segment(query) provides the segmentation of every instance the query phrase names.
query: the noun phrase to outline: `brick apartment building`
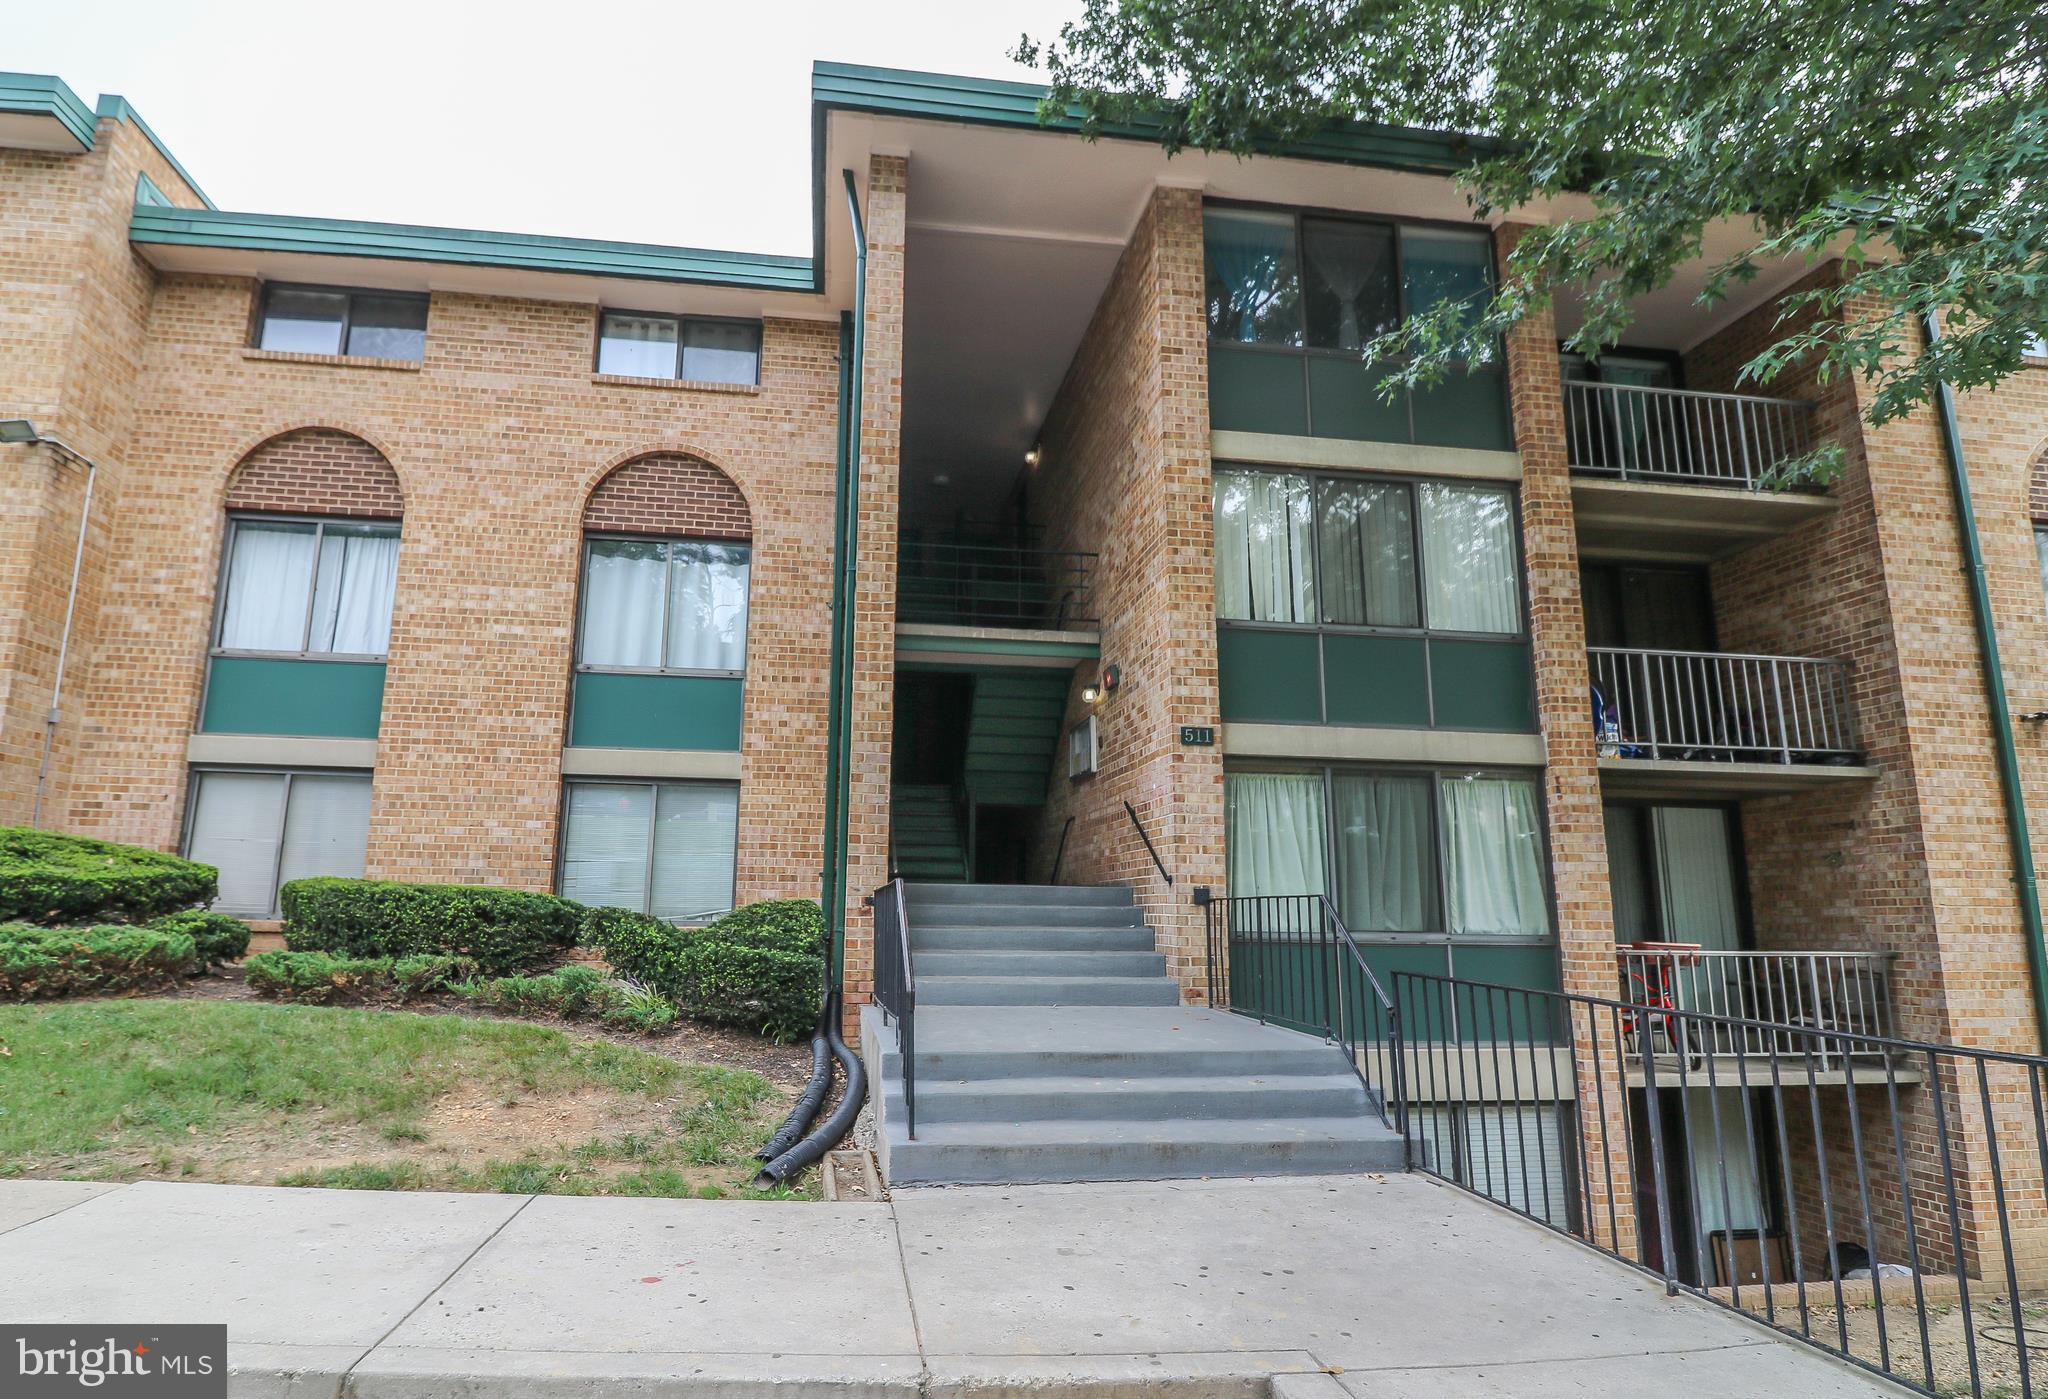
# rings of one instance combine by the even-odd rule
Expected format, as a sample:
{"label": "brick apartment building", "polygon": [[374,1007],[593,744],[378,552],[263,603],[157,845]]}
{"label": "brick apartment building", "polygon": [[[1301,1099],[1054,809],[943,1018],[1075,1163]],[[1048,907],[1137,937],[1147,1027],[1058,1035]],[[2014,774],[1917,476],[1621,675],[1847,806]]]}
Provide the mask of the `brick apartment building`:
{"label": "brick apartment building", "polygon": [[[1934,410],[1869,429],[1864,385],[1789,374],[1760,396],[1735,373],[1775,329],[1778,297],[1835,269],[1775,264],[1721,306],[1696,304],[1707,261],[1640,303],[1631,345],[1590,365],[1560,357],[1569,300],[1438,389],[1384,398],[1352,351],[1401,314],[1486,287],[1521,221],[1571,214],[1569,206],[1476,222],[1453,184],[1458,143],[1422,132],[1342,130],[1305,152],[1236,160],[1041,127],[1029,87],[822,64],[814,75],[815,251],[809,259],[218,211],[122,98],[87,107],[57,79],[0,74],[0,410],[73,449],[0,445],[0,818],[180,851],[222,866],[224,908],[268,919],[281,881],[307,873],[510,884],[692,920],[751,899],[814,896],[843,820],[844,980],[857,1005],[875,973],[866,895],[898,873],[925,881],[1125,886],[1185,1002],[1211,994],[1210,896],[1327,895],[1382,977],[1401,970],[1613,997],[1679,974],[1702,1008],[1773,986],[1779,1013],[1897,1035],[2038,1053],[2034,988],[1948,461]],[[2048,709],[2048,360],[1957,406],[2012,711]],[[1708,1231],[1760,1224],[1781,1202],[1688,1203],[1676,1245],[1695,1274]],[[1828,490],[1769,489],[1771,465],[1819,440],[1842,445],[1846,470]],[[1444,1141],[1518,1104],[1422,1083]],[[2048,840],[2048,754],[2037,726],[2016,745],[2037,845]],[[1958,1128],[1965,1179],[1982,1176],[1982,1122]],[[851,576],[834,578],[845,533],[859,540]]]}

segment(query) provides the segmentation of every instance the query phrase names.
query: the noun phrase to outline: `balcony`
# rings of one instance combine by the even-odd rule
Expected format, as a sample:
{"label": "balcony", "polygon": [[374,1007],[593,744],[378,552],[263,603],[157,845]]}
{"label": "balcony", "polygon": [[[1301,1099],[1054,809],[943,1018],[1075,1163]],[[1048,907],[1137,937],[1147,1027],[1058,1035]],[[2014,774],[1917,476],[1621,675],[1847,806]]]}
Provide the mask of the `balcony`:
{"label": "balcony", "polygon": [[1850,698],[1850,666],[1845,662],[1810,658],[1596,647],[1588,651],[1599,765],[1608,789],[1646,796],[1735,798],[1803,790],[1875,775],[1864,763]]}
{"label": "balcony", "polygon": [[1678,1086],[1682,1069],[1686,1086],[1706,1088],[1710,1071],[1715,1087],[1768,1086],[1774,1071],[1780,1082],[1837,1079],[1859,1068],[1883,1067],[1888,1048],[1802,1034],[1806,1030],[1885,1038],[1896,1036],[1892,987],[1895,953],[1852,951],[1737,951],[1705,949],[1691,944],[1634,943],[1619,947],[1619,999],[1629,1003],[1761,1023],[1733,1024],[1638,1012],[1623,1018],[1622,1039],[1636,1075],[1645,1052],[1654,1052],[1660,1086]]}
{"label": "balcony", "polygon": [[1775,471],[1813,446],[1812,406],[1802,401],[1569,380],[1564,383],[1565,428],[1581,551],[1588,556],[1706,563],[1776,537],[1831,512],[1835,501],[1819,493],[1783,489],[1774,483]]}
{"label": "balcony", "polygon": [[1097,559],[1094,553],[906,539],[900,543],[897,583],[897,647],[900,659],[924,663],[1070,666],[1099,653],[1098,618],[1093,589]]}

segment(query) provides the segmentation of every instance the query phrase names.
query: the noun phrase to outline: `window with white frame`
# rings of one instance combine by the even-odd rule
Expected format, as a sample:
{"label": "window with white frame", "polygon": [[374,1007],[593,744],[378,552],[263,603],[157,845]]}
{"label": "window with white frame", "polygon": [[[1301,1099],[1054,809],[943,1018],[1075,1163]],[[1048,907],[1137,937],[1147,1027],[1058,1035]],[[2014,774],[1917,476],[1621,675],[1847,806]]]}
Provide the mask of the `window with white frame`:
{"label": "window with white frame", "polygon": [[740,674],[745,666],[750,557],[748,544],[638,538],[592,537],[587,541],[578,665],[590,669]]}
{"label": "window with white frame", "polygon": [[399,547],[398,523],[343,520],[293,520],[240,516],[230,518],[221,604],[215,639],[216,651],[299,656],[381,658],[387,653]]}
{"label": "window with white frame", "polygon": [[587,905],[628,908],[678,922],[701,922],[731,909],[734,899],[738,787],[729,783],[589,780],[566,784],[559,883],[561,895]]}
{"label": "window with white frame", "polygon": [[759,381],[762,328],[758,321],[606,311],[601,318],[597,368],[599,373],[619,376],[752,385]]}
{"label": "window with white frame", "polygon": [[276,916],[278,888],[294,879],[318,876],[361,877],[364,871],[372,776],[366,772],[209,769],[194,771],[186,832],[185,855],[219,870],[219,892],[214,908],[248,917]]}

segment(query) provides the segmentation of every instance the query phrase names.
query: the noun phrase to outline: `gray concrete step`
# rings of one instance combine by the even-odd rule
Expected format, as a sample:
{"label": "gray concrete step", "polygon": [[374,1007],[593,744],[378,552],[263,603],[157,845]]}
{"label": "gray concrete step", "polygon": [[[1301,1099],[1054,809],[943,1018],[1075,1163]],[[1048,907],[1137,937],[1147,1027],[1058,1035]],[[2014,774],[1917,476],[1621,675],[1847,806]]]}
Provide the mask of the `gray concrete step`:
{"label": "gray concrete step", "polygon": [[1074,950],[1025,948],[998,950],[929,950],[913,947],[914,968],[921,987],[926,977],[989,976],[1070,977],[1166,977],[1166,957],[1153,951]]}
{"label": "gray concrete step", "polygon": [[935,928],[913,922],[911,929],[911,944],[920,971],[927,953],[974,950],[1143,952],[1153,950],[1155,943],[1152,929],[1144,926],[1124,928],[992,927]]}
{"label": "gray concrete step", "polygon": [[[1177,1077],[1323,1075],[1342,1062],[1339,1051],[1324,1041],[1224,1012],[1200,1007],[960,1007],[921,1003],[917,1015],[917,1070],[920,1080],[1061,1076],[1154,1078]],[[879,1080],[900,1074],[900,1057],[893,1031],[888,1031],[871,1048],[870,1070]]]}
{"label": "gray concrete step", "polygon": [[987,903],[1046,906],[1132,906],[1133,894],[1129,886],[965,884],[930,886],[912,883],[905,885],[910,907]]}
{"label": "gray concrete step", "polygon": [[887,1124],[886,1171],[891,1185],[956,1183],[1027,1183],[1403,1170],[1403,1143],[1375,1117],[1362,1114],[1331,1117],[1266,1117],[1220,1120],[977,1123],[920,1121],[916,1141],[905,1137],[900,1119]]}
{"label": "gray concrete step", "polygon": [[919,971],[916,989],[919,1007],[964,1006],[1002,1007],[1115,1006],[1171,1006],[1179,1003],[1178,987],[1164,977],[1036,976],[931,976]]}
{"label": "gray concrete step", "polygon": [[1132,905],[1082,904],[1055,907],[1032,903],[962,903],[937,905],[910,905],[907,912],[912,927],[1024,927],[1053,925],[1073,928],[1138,926],[1143,920],[1143,913]]}
{"label": "gray concrete step", "polygon": [[[1041,1076],[1008,1078],[995,1082],[967,1079],[918,1079],[917,1106],[921,1134],[925,1123],[958,1122],[1218,1120],[1269,1117],[1341,1117],[1369,1110],[1373,1105],[1359,1079],[1340,1067],[1326,1074],[1239,1075],[1158,1077]],[[901,1075],[888,1081],[885,1117],[904,1120]]]}

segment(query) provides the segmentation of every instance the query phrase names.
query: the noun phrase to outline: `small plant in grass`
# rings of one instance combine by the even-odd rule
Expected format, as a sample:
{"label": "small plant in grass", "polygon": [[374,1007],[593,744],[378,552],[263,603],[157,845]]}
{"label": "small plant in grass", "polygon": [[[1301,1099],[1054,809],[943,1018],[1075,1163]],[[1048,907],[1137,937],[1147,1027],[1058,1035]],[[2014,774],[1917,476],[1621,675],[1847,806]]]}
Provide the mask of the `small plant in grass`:
{"label": "small plant in grass", "polygon": [[0,922],[19,920],[42,924],[94,921],[104,923],[139,921],[212,900],[217,893],[218,877],[215,868],[149,849],[19,827],[0,827]]}
{"label": "small plant in grass", "polygon": [[244,966],[248,986],[260,996],[303,1004],[330,1004],[392,999],[405,1002],[451,987],[475,975],[477,965],[468,958],[442,955],[420,955],[402,958],[345,958],[319,952],[271,951],[248,958]]}
{"label": "small plant in grass", "polygon": [[515,1013],[553,1013],[568,1018],[592,1018],[612,1028],[649,1034],[670,1028],[677,1018],[675,1008],[658,994],[616,976],[609,976],[589,966],[572,964],[543,975],[479,979],[454,988],[478,1006]]}
{"label": "small plant in grass", "polygon": [[599,950],[615,969],[668,999],[683,1014],[699,1020],[749,1027],[777,1041],[793,1041],[808,1032],[816,1018],[824,967],[824,922],[818,904],[795,900],[766,902],[742,908],[701,928],[682,928],[637,912],[613,908],[590,909],[585,915],[581,935],[585,944]]}
{"label": "small plant in grass", "polygon": [[448,954],[470,957],[486,975],[508,975],[542,966],[575,940],[581,905],[550,895],[493,887],[416,884],[337,878],[311,878],[287,882],[279,892],[286,944],[293,951],[317,951],[358,958]]}
{"label": "small plant in grass", "polygon": [[46,928],[18,923],[0,925],[0,997],[18,1001],[89,993],[134,990],[168,984],[195,969],[198,953],[190,934],[145,927]]}

